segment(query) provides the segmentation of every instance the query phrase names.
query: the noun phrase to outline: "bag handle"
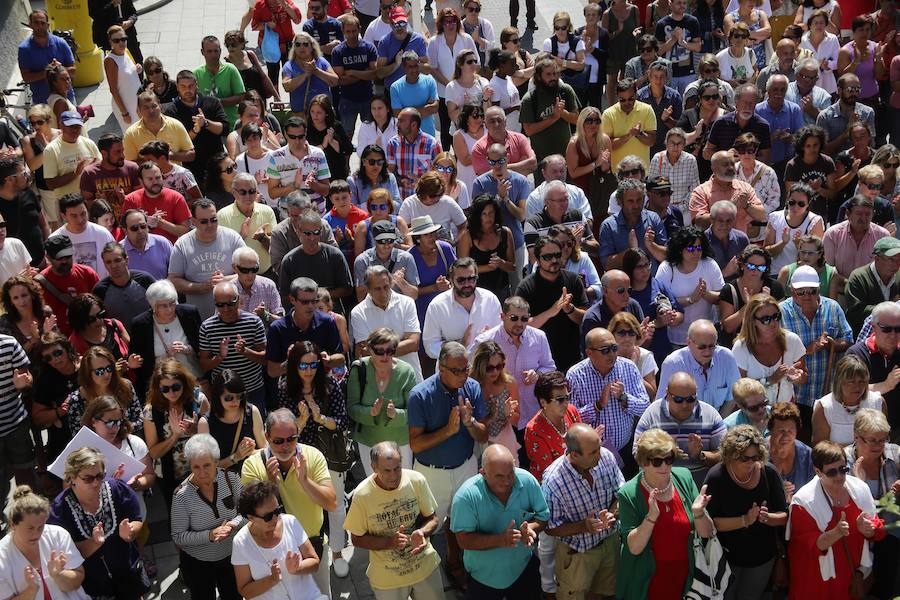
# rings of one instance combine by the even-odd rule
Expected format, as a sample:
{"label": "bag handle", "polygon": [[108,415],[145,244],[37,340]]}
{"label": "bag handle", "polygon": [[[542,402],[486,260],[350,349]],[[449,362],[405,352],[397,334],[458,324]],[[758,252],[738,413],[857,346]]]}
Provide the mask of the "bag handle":
{"label": "bag handle", "polygon": [[[244,416],[242,414],[241,417],[237,424],[232,446],[229,456],[233,455],[236,450],[240,440],[240,434],[242,430],[243,420]],[[226,477],[227,480],[227,474]]]}
{"label": "bag handle", "polygon": [[74,299],[70,294],[61,291],[47,279],[44,275],[39,273],[33,278],[65,306],[69,306]]}

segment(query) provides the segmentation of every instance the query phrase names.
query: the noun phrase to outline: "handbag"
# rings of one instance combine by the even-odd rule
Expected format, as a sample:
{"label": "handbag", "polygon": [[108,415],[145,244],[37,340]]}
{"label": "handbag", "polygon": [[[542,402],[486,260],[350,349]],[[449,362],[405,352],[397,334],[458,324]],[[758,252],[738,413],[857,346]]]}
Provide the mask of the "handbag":
{"label": "handbag", "polygon": [[268,63],[278,63],[281,59],[280,42],[278,32],[268,27],[264,27],[263,39],[261,46],[261,50],[264,61]]}
{"label": "handbag", "polygon": [[854,568],[850,583],[849,590],[850,597],[854,600],[861,600],[867,596],[873,587],[874,582],[874,578],[871,572],[867,575],[862,572],[853,560],[850,552],[849,545],[846,538],[842,536],[841,540],[843,549],[849,564]]}
{"label": "handbag", "polygon": [[695,561],[693,579],[689,591],[683,596],[684,600],[723,600],[731,577],[731,570],[726,558],[724,550],[713,527],[712,536],[705,541],[695,533],[693,543],[693,549]]}
{"label": "handbag", "polygon": [[[589,84],[592,65],[585,63],[583,69],[580,71],[569,69],[563,70],[560,74],[560,78],[576,90],[586,90]],[[577,48],[578,38],[569,33],[568,44],[568,49],[566,53],[566,58],[570,53],[574,53],[573,48]],[[558,55],[558,41],[555,35],[551,37],[552,55]]]}
{"label": "handbag", "polygon": [[[351,438],[348,431],[338,428],[331,430],[320,424],[317,428],[316,433],[317,447],[323,454],[330,470],[338,472],[344,472],[350,469],[354,461]],[[323,405],[323,413],[328,413],[330,407]]]}

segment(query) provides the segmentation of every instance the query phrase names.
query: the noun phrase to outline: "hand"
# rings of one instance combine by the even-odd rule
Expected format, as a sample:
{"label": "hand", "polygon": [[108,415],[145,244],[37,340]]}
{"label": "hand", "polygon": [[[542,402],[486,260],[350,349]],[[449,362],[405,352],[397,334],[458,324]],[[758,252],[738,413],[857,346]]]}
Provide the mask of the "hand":
{"label": "hand", "polygon": [[501,199],[506,200],[509,198],[509,193],[511,189],[512,185],[511,181],[507,178],[499,182],[498,187],[498,194]]}
{"label": "hand", "polygon": [[118,531],[120,537],[123,541],[130,542],[134,539],[135,532],[132,530],[130,522],[128,518],[124,518],[119,524]]}
{"label": "hand", "polygon": [[688,436],[688,454],[693,460],[698,460],[703,448],[702,439],[697,433],[690,433]]}
{"label": "hand", "polygon": [[310,397],[307,401],[313,421],[317,423],[321,423],[322,419],[321,410],[319,406],[315,400]]}
{"label": "hand", "polygon": [[298,480],[302,485],[307,478],[307,463],[305,457],[302,453],[299,453],[294,456],[293,461],[293,467],[295,471],[296,476]]}
{"label": "hand", "polygon": [[699,493],[692,503],[691,507],[692,513],[695,518],[700,518],[705,511],[708,504],[711,498],[711,496],[707,494],[707,486],[705,483],[699,491]]}
{"label": "hand", "polygon": [[324,137],[323,142],[323,146],[327,146],[333,141],[334,137],[335,131],[333,127],[329,127],[326,131],[326,135]]}
{"label": "hand", "polygon": [[437,291],[442,292],[450,289],[451,285],[448,279],[444,275],[440,275],[436,280],[435,284]]}
{"label": "hand", "polygon": [[610,399],[614,399],[618,400],[624,392],[624,385],[620,380],[616,380],[605,386],[607,387],[603,390],[607,395],[607,403]]}
{"label": "hand", "polygon": [[274,455],[267,460],[265,464],[268,478],[272,482],[278,484],[282,483],[282,478],[278,460]]}
{"label": "hand", "polygon": [[856,519],[856,525],[859,532],[867,539],[875,535],[875,526],[871,517],[864,512],[861,512]]}
{"label": "hand", "polygon": [[239,333],[235,343],[235,352],[238,354],[244,355],[246,348],[246,342]]}
{"label": "hand", "polygon": [[233,527],[229,524],[228,520],[223,520],[222,525],[210,530],[209,536],[209,540],[214,543],[227,539],[233,529]]}
{"label": "hand", "polygon": [[[267,185],[269,180],[267,173],[263,170],[257,170],[254,175],[256,181],[258,185]],[[254,198],[254,203],[258,198],[258,193]]]}
{"label": "hand", "polygon": [[85,168],[94,162],[94,158],[90,157],[80,159],[76,167],[76,172],[79,176]]}
{"label": "hand", "polygon": [[769,513],[766,501],[763,501],[759,509],[759,513],[757,519],[761,524],[767,524],[769,520]]}
{"label": "hand", "polygon": [[254,308],[253,311],[256,315],[262,319],[267,314],[266,306],[264,302],[260,302],[257,307]]}
{"label": "hand", "polygon": [[391,275],[394,285],[398,286],[405,281],[405,267],[401,267]]}
{"label": "hand", "polygon": [[492,253],[489,259],[489,265],[499,269],[503,261],[496,253]]}
{"label": "hand", "polygon": [[53,578],[59,575],[66,567],[67,561],[67,557],[65,552],[61,550],[57,551],[55,550],[51,550],[50,558],[47,564],[48,573],[49,577]]}
{"label": "hand", "polygon": [[638,248],[638,243],[636,231],[634,229],[630,229],[628,233],[627,239],[628,247],[631,248]]}
{"label": "hand", "polygon": [[845,537],[849,537],[850,533],[850,528],[848,523],[846,520],[846,515],[844,511],[842,511],[839,520],[833,529],[831,530],[833,535],[838,539]]}
{"label": "hand", "polygon": [[398,530],[392,537],[392,542],[391,549],[397,550],[401,550],[407,547],[409,543],[409,537],[404,532],[404,527],[400,526]]}
{"label": "hand", "polygon": [[560,98],[557,101],[555,105],[554,110],[553,116],[558,119],[561,118],[566,107],[566,104],[564,100]]}
{"label": "hand", "polygon": [[[494,93],[494,88],[490,87],[488,87],[484,89],[483,94],[483,101],[491,101]],[[477,32],[477,27],[476,30]]]}
{"label": "hand", "polygon": [[386,416],[391,419],[395,418],[396,414],[396,408],[393,400],[389,400],[386,407]]}
{"label": "hand", "polygon": [[783,480],[783,487],[788,503],[792,497],[795,490],[795,485],[787,480]]}
{"label": "hand", "polygon": [[242,239],[245,239],[249,237],[253,214],[243,219],[239,230],[239,234]]}
{"label": "hand", "polygon": [[309,408],[305,402],[301,401],[297,405],[298,418],[305,424],[308,421],[310,414]]}
{"label": "hand", "polygon": [[537,534],[532,530],[527,522],[523,522],[519,530],[521,535],[521,541],[524,545],[528,547],[532,547],[536,543],[537,539]]}
{"label": "hand", "polygon": [[505,547],[515,547],[518,543],[522,541],[522,533],[520,529],[516,527],[515,520],[511,520],[506,530],[502,534],[502,545]]}
{"label": "hand", "polygon": [[460,423],[459,407],[457,406],[452,407],[448,418],[448,422],[446,426],[448,432],[451,436],[456,434],[459,431]]}
{"label": "hand", "polygon": [[522,372],[522,377],[524,385],[534,385],[538,379],[539,375],[536,370],[527,370]]}
{"label": "hand", "polygon": [[704,278],[700,278],[698,283],[691,295],[691,301],[694,303],[698,302],[707,291],[707,286],[706,282]]}
{"label": "hand", "polygon": [[673,112],[673,108],[672,106],[668,106],[663,110],[661,114],[661,118],[663,121],[667,121],[671,117]]}
{"label": "hand", "polygon": [[40,576],[37,571],[29,563],[24,570],[24,575],[26,583],[26,587],[25,591],[32,593],[34,598],[40,589]]}
{"label": "hand", "polygon": [[128,368],[134,370],[138,369],[142,366],[143,362],[143,358],[137,354],[133,353],[128,356],[127,363]]}
{"label": "hand", "polygon": [[193,124],[193,128],[197,130],[203,129],[207,125],[207,120],[202,110],[203,109],[198,109],[198,114],[192,117]]}
{"label": "hand", "polygon": [[[602,532],[606,527],[606,520],[601,520],[600,515],[596,512],[592,512],[588,517],[584,519],[584,525],[586,533],[596,534]],[[609,512],[604,510],[603,513],[607,513]]]}
{"label": "hand", "polygon": [[160,210],[156,210],[152,215],[146,215],[147,223],[150,229],[154,229],[158,228],[159,224],[159,220],[165,217],[165,212]]}
{"label": "hand", "polygon": [[458,406],[460,419],[462,424],[467,427],[473,423],[473,408],[469,400],[461,394],[458,397]]}
{"label": "hand", "polygon": [[658,489],[654,488],[649,492],[648,501],[648,513],[647,517],[652,521],[655,521],[659,518],[660,510],[657,498],[659,493]]}
{"label": "hand", "polygon": [[302,558],[301,554],[297,552],[292,551],[288,551],[285,558],[285,566],[288,573],[294,575],[299,573],[301,568],[300,565]]}
{"label": "hand", "polygon": [[338,226],[338,227],[333,228],[333,232],[336,243],[340,243],[344,238],[344,231],[343,227]]}
{"label": "hand", "polygon": [[23,390],[31,387],[33,380],[31,373],[27,368],[18,368],[14,370],[13,377],[13,384],[16,390]]}
{"label": "hand", "polygon": [[627,134],[631,137],[636,137],[641,134],[642,130],[642,124],[638,123],[631,127],[631,128]]}
{"label": "hand", "polygon": [[427,546],[427,541],[421,529],[417,529],[409,536],[408,541],[409,554],[416,555],[422,552]]}
{"label": "hand", "polygon": [[281,581],[282,577],[281,569],[279,564],[277,560],[273,560],[270,569],[270,576],[273,581],[277,583]]}
{"label": "hand", "polygon": [[97,523],[93,529],[91,535],[91,540],[100,545],[104,544],[106,539],[102,523]]}
{"label": "hand", "polygon": [[220,341],[219,348],[218,356],[224,360],[228,355],[229,351],[228,347],[230,343],[230,337],[225,337]]}
{"label": "hand", "polygon": [[770,384],[779,382],[783,378],[787,375],[790,365],[780,364],[773,373],[768,376],[768,380]]}
{"label": "hand", "polygon": [[892,492],[896,495],[900,495],[900,479],[899,479],[893,483],[891,487]]}
{"label": "hand", "polygon": [[382,408],[384,405],[384,398],[380,396],[375,401],[370,411],[370,416],[376,417],[380,413]]}
{"label": "hand", "polygon": [[553,305],[555,315],[559,313],[559,311],[567,312],[567,308],[572,306],[572,302],[573,298],[572,294],[569,293],[564,285],[560,298]]}
{"label": "hand", "polygon": [[256,448],[256,444],[254,439],[250,437],[243,437],[239,443],[235,451],[235,454],[238,461],[242,460],[254,452]]}
{"label": "hand", "polygon": [[891,389],[895,389],[900,381],[900,367],[895,366],[889,373],[885,380],[891,387]]}
{"label": "hand", "polygon": [[759,519],[760,510],[760,506],[754,502],[749,510],[743,515],[745,522],[748,527],[754,523]]}

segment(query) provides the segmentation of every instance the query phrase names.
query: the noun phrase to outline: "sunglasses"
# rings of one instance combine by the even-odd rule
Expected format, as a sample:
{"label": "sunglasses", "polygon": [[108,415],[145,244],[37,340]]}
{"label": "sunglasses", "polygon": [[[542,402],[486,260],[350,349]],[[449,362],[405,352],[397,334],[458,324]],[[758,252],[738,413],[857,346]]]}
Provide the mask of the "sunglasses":
{"label": "sunglasses", "polygon": [[703,95],[702,94],[701,99],[706,101],[713,100],[719,100],[721,96],[718,94],[712,94],[710,95]]}
{"label": "sunglasses", "polygon": [[749,146],[745,146],[737,147],[736,149],[739,154],[754,154],[758,151],[758,147],[754,145]]}
{"label": "sunglasses", "polygon": [[858,93],[862,90],[860,86],[849,86],[845,88],[843,88],[843,89],[851,93]]}
{"label": "sunglasses", "polygon": [[216,217],[212,217],[210,218],[202,219],[198,219],[198,223],[201,225],[214,224],[218,223],[218,218]]}
{"label": "sunglasses", "polygon": [[618,294],[623,294],[630,291],[627,287],[623,286],[619,286],[615,288],[612,290]]}
{"label": "sunglasses", "polygon": [[287,443],[295,443],[299,439],[299,435],[295,434],[284,438],[275,438],[271,440],[271,445],[283,445]]}
{"label": "sunglasses", "polygon": [[752,406],[748,406],[744,407],[745,410],[754,413],[759,412],[765,409],[767,405],[766,401]]}
{"label": "sunglasses", "polygon": [[240,273],[245,274],[258,273],[260,268],[258,267],[260,266],[250,267],[242,267],[238,266],[237,268]]}
{"label": "sunglasses", "polygon": [[241,189],[239,188],[234,190],[238,195],[243,196],[252,196],[257,194],[258,193],[257,189]]}
{"label": "sunglasses", "polygon": [[674,454],[670,454],[664,457],[650,457],[649,462],[655,467],[660,467],[664,464],[671,466],[674,462],[675,458]]}
{"label": "sunglasses", "polygon": [[443,24],[446,25],[455,25],[457,24],[457,20],[453,18],[447,18],[443,19]]}
{"label": "sunglasses", "polygon": [[596,347],[588,347],[588,349],[601,353],[603,355],[609,355],[610,353],[614,353],[618,352],[619,348],[619,344],[610,344],[610,345],[594,348]]}
{"label": "sunglasses", "polygon": [[512,322],[517,322],[522,321],[520,322],[526,323],[530,320],[531,316],[529,315],[521,315],[523,316],[515,315],[510,315],[508,319]]}
{"label": "sunglasses", "polygon": [[41,126],[48,122],[46,121],[48,120],[40,119],[36,119],[32,120],[29,120],[29,123],[34,127]]}
{"label": "sunglasses", "polygon": [[851,469],[845,465],[840,467],[828,469],[829,470],[824,471],[825,476],[829,478],[834,478],[840,475],[845,475],[849,473]]}
{"label": "sunglasses", "polygon": [[133,232],[137,232],[142,230],[146,230],[149,228],[147,224],[137,224],[135,225],[129,226],[129,230]]}
{"label": "sunglasses", "polygon": [[764,325],[768,325],[774,322],[780,322],[782,317],[781,313],[775,313],[775,314],[763,316],[754,316],[754,319],[758,321]]}
{"label": "sunglasses", "polygon": [[446,369],[454,375],[459,376],[467,375],[471,369],[468,365],[462,368],[456,368],[450,367],[445,364],[441,364],[440,366]]}
{"label": "sunglasses", "polygon": [[386,163],[386,159],[367,159],[366,162],[368,166],[375,166],[382,167]]}
{"label": "sunglasses", "polygon": [[564,26],[554,26],[554,30],[557,31],[568,31],[569,27],[570,26],[566,25]]}
{"label": "sunglasses", "polygon": [[318,360],[310,361],[311,362],[300,361],[297,366],[299,371],[314,370],[318,368],[319,362]]}
{"label": "sunglasses", "polygon": [[479,6],[471,6],[467,7],[467,12],[480,13],[481,11],[481,7]]}
{"label": "sunglasses", "polygon": [[388,204],[384,203],[378,204],[373,203],[369,205],[370,211],[384,211],[388,210]]}
{"label": "sunglasses", "polygon": [[634,103],[636,100],[636,96],[631,96],[633,97],[621,98],[623,97],[618,97],[618,101],[621,103]]}
{"label": "sunglasses", "polygon": [[[403,29],[407,28],[408,24],[407,22],[403,21],[399,22],[393,23],[393,27],[396,29]],[[455,20],[451,22],[455,23]]]}
{"label": "sunglasses", "polygon": [[300,41],[302,42],[294,42],[294,47],[310,47],[312,43],[304,41]]}
{"label": "sunglasses", "polygon": [[558,396],[551,398],[551,401],[554,401],[560,404],[568,403],[571,399],[571,398],[570,394],[566,394],[564,395]]}
{"label": "sunglasses", "polygon": [[101,419],[97,418],[95,420],[100,422],[104,424],[108,429],[113,429],[121,427],[121,426],[125,419],[114,419],[106,421]]}
{"label": "sunglasses", "polygon": [[734,34],[730,37],[733,39],[749,39],[750,36],[745,34]]}
{"label": "sunglasses", "polygon": [[301,139],[305,139],[306,135],[307,134],[304,133],[300,134],[286,134],[289,139],[297,140]]}
{"label": "sunglasses", "polygon": [[103,481],[106,475],[102,472],[94,475],[88,475],[84,476],[80,475],[77,477],[82,480],[86,484],[91,484],[95,482],[99,482]]}
{"label": "sunglasses", "polygon": [[242,394],[222,394],[222,402],[241,402],[246,394],[240,393]]}
{"label": "sunglasses", "polygon": [[476,283],[478,279],[477,274],[472,276],[466,276],[455,278],[456,285],[464,285],[470,283]]}
{"label": "sunglasses", "polygon": [[273,510],[263,515],[252,515],[267,523],[271,522],[274,518],[282,514],[284,514],[285,510],[283,506],[279,505]]}
{"label": "sunglasses", "polygon": [[446,173],[451,174],[455,172],[455,168],[451,165],[445,166],[440,166],[440,165],[435,167],[435,170],[440,173]]}
{"label": "sunglasses", "polygon": [[787,203],[789,207],[797,206],[801,208],[805,208],[807,206],[807,202],[803,201],[789,200],[788,203]]}
{"label": "sunglasses", "polygon": [[89,315],[88,320],[89,324],[103,319],[106,318],[107,314],[106,310],[102,310],[97,313],[93,315]]}
{"label": "sunglasses", "polygon": [[511,39],[507,40],[508,43],[519,44],[520,42],[520,38],[509,38]]}
{"label": "sunglasses", "polygon": [[295,300],[300,304],[304,306],[313,305],[318,303],[318,299],[299,299],[299,298]]}
{"label": "sunglasses", "polygon": [[160,68],[156,68],[154,69],[148,69],[146,70],[147,74],[152,76],[153,75],[161,74],[164,70]]}
{"label": "sunglasses", "polygon": [[900,326],[894,326],[884,325],[880,323],[876,323],[876,326],[884,333],[900,333]]}
{"label": "sunglasses", "polygon": [[507,163],[507,158],[505,157],[500,157],[502,158],[494,159],[488,159],[487,161],[490,166],[492,166],[503,165]]}
{"label": "sunglasses", "polygon": [[397,243],[395,238],[386,238],[384,239],[376,240],[376,244],[381,245],[389,245]]}
{"label": "sunglasses", "polygon": [[691,253],[701,252],[703,248],[702,249],[702,245],[690,245],[686,246],[685,250]]}
{"label": "sunglasses", "polygon": [[696,395],[684,396],[671,395],[670,398],[677,404],[681,404],[685,403],[690,404],[697,402]]}
{"label": "sunglasses", "polygon": [[235,172],[236,170],[236,166],[232,164],[221,171],[222,173],[231,174]]}
{"label": "sunglasses", "polygon": [[553,253],[540,254],[539,258],[544,261],[552,261],[561,259],[562,253],[560,252],[555,252]]}
{"label": "sunglasses", "polygon": [[111,374],[115,371],[115,366],[111,364],[107,365],[108,366],[93,369],[94,376],[102,376],[105,374]]}
{"label": "sunglasses", "polygon": [[372,347],[371,350],[374,355],[379,356],[386,356],[384,355],[392,356],[396,354],[396,347]]}
{"label": "sunglasses", "polygon": [[643,175],[643,169],[639,168],[623,171],[621,173],[621,177],[627,178],[638,175]]}
{"label": "sunglasses", "polygon": [[315,230],[304,230],[300,232],[304,234],[304,235],[311,236],[320,236],[321,234],[321,229],[317,229]]}
{"label": "sunglasses", "polygon": [[600,124],[602,119],[594,117],[589,118],[585,119],[584,123],[588,125],[593,125]]}
{"label": "sunglasses", "polygon": [[768,266],[764,264],[762,265],[758,265],[750,263],[747,263],[743,266],[750,271],[757,271],[761,273],[761,274],[767,272]]}
{"label": "sunglasses", "polygon": [[794,294],[799,297],[810,296],[814,296],[819,294],[819,289],[811,287],[807,288],[798,290],[794,290]]}
{"label": "sunglasses", "polygon": [[110,38],[111,43],[122,43],[127,42],[127,37],[119,37],[117,38]]}
{"label": "sunglasses", "polygon": [[742,463],[761,462],[763,458],[758,454],[748,456],[746,455],[741,455],[737,457],[737,460]]}
{"label": "sunglasses", "polygon": [[183,387],[182,383],[173,383],[172,385],[166,386],[162,385],[158,388],[161,394],[166,394],[170,392],[174,392],[177,393],[182,391]]}
{"label": "sunglasses", "polygon": [[49,362],[53,360],[61,357],[65,354],[65,350],[59,349],[54,350],[48,354],[42,354],[42,358],[45,362]]}
{"label": "sunglasses", "polygon": [[613,333],[617,336],[624,337],[637,337],[638,333],[632,330],[620,330]]}
{"label": "sunglasses", "polygon": [[234,297],[234,299],[224,302],[215,302],[215,306],[218,308],[230,307],[234,306],[238,303],[238,299]]}
{"label": "sunglasses", "polygon": [[863,182],[863,185],[872,190],[880,190],[884,187],[882,183],[867,183]]}

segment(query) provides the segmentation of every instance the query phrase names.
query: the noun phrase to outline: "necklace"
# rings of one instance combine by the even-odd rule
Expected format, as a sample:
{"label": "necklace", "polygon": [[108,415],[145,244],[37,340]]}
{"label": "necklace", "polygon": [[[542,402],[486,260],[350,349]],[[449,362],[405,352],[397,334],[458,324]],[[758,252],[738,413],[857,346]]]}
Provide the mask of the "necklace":
{"label": "necklace", "polygon": [[[662,502],[666,512],[670,512],[670,509],[667,503],[672,500],[674,493],[673,481],[670,479],[668,484],[663,488],[658,490],[657,497],[660,502]],[[654,488],[647,482],[645,474],[641,473],[641,484],[648,493],[653,491]]]}
{"label": "necklace", "polygon": [[563,417],[563,428],[561,432],[556,426],[553,422],[546,414],[542,409],[542,414],[547,421],[560,436],[561,437],[565,437],[567,430],[567,425]]}
{"label": "necklace", "polygon": [[743,486],[749,484],[753,477],[756,471],[751,471],[750,475],[744,480],[738,479],[731,467],[728,467],[728,471],[733,481],[739,485]]}

